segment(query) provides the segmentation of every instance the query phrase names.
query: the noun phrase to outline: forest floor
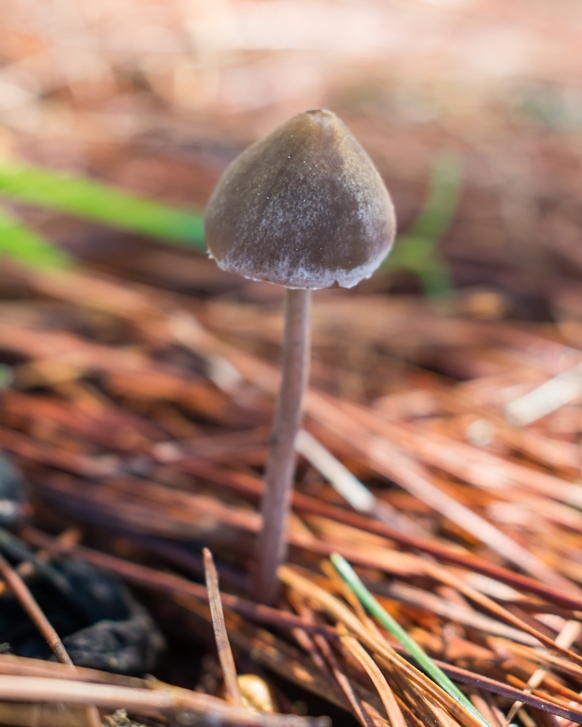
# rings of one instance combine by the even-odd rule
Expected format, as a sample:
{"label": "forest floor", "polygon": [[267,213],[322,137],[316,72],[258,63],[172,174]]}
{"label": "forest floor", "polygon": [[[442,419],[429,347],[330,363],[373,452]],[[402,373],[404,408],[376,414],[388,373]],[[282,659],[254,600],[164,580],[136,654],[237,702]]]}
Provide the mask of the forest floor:
{"label": "forest floor", "polygon": [[[539,3],[521,25],[518,3],[473,2],[457,13],[427,7],[407,16],[400,3],[366,3],[361,29],[389,23],[430,37],[399,76],[402,47],[394,40],[371,54],[361,50],[355,29],[350,54],[333,48],[304,55],[262,46],[268,2],[220,3],[206,16],[198,5],[147,3],[133,38],[134,4],[50,4],[52,16],[17,0],[0,29],[3,53],[0,75],[0,197],[3,163],[23,162],[89,177],[186,209],[202,209],[222,169],[246,144],[302,107],[328,106],[341,115],[372,156],[393,195],[401,229],[393,264],[354,290],[327,289],[314,295],[312,367],[289,530],[290,561],[280,574],[284,589],[276,609],[257,605],[247,598],[262,481],[277,386],[282,326],[280,290],[222,273],[205,255],[6,197],[3,207],[75,258],[72,268],[43,269],[3,258],[0,280],[0,448],[8,458],[0,461],[2,579],[0,611],[7,624],[30,588],[47,616],[40,626],[70,638],[73,627],[59,620],[69,605],[74,628],[90,625],[76,590],[85,575],[66,563],[82,561],[126,583],[115,644],[127,646],[125,668],[106,663],[116,649],[88,657],[76,640],[78,669],[38,659],[46,645],[32,645],[30,624],[0,633],[0,723],[62,725],[62,703],[68,703],[67,725],[95,723],[94,704],[106,715],[121,709],[152,724],[316,724],[320,714],[341,725],[505,725],[509,715],[525,727],[561,727],[582,722],[582,485],[582,255],[580,251],[582,118],[572,3]],[[255,712],[237,705],[217,656],[205,582],[210,574],[204,547],[213,551],[237,673],[255,675],[251,688],[270,688],[275,711]],[[350,562],[384,609],[462,690],[478,714],[436,685],[386,626],[373,620],[330,563],[335,552]],[[508,28],[521,55],[519,73],[470,53]],[[326,21],[350,24],[339,3],[313,3],[313,45]],[[98,601],[110,581],[87,586],[87,600]],[[441,79],[472,58],[471,76]],[[245,36],[233,32],[243,7]],[[292,10],[279,3],[291,30]]]}

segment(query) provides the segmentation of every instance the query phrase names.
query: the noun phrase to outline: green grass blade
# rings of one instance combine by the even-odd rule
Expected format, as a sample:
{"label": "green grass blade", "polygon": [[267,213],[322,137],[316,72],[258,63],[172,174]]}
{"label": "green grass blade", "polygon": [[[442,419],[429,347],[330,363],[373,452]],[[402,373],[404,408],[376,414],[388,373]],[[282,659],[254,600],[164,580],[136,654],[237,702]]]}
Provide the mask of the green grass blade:
{"label": "green grass blade", "polygon": [[0,391],[5,388],[6,388],[12,383],[13,379],[13,374],[12,370],[9,366],[4,364],[0,364]]}
{"label": "green grass blade", "polygon": [[24,203],[54,210],[123,230],[204,250],[203,219],[201,215],[179,210],[167,205],[149,200],[93,180],[25,165],[4,162],[0,167],[0,195]]}
{"label": "green grass blade", "polygon": [[52,267],[65,267],[72,264],[72,259],[66,253],[38,234],[24,225],[14,216],[0,206],[0,258],[6,256],[31,267],[43,268]]}
{"label": "green grass blade", "polygon": [[412,237],[430,239],[436,242],[447,230],[451,223],[457,209],[462,183],[462,169],[459,157],[453,154],[445,152],[436,156],[433,163],[430,187],[427,201],[424,207],[408,232]]}
{"label": "green grass blade", "polygon": [[453,284],[446,260],[438,251],[438,243],[449,227],[457,209],[462,183],[462,169],[460,159],[455,155],[444,153],[436,157],[433,163],[430,186],[427,201],[413,224],[403,235],[399,236],[394,249],[381,268],[385,270],[409,270],[418,275],[426,294],[430,297],[438,297],[453,291]]}
{"label": "green grass blade", "polygon": [[331,555],[331,561],[341,576],[360,601],[367,609],[402,645],[428,675],[459,704],[485,727],[492,727],[475,708],[468,699],[448,677],[394,619],[390,616],[362,582],[347,561],[338,553]]}
{"label": "green grass blade", "polygon": [[409,233],[399,238],[393,252],[389,258],[387,268],[393,270],[407,270],[413,272],[419,277],[423,290],[428,297],[436,298],[451,293],[454,287],[448,264],[436,248],[436,240],[414,237]]}

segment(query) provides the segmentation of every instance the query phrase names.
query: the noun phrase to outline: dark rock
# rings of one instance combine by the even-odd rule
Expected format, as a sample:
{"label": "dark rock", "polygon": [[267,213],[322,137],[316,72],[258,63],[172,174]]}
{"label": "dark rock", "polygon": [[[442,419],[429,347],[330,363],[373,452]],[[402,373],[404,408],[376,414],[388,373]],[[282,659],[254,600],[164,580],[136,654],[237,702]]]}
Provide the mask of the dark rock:
{"label": "dark rock", "polygon": [[[64,577],[71,587],[66,594],[40,573],[26,582],[50,622],[61,638],[74,663],[81,666],[106,670],[129,675],[138,675],[151,671],[158,656],[164,647],[164,640],[153,620],[120,581],[82,561],[62,558],[52,561],[52,567]],[[22,656],[47,659],[53,658],[50,649],[12,593],[7,593],[0,601],[0,640],[9,642],[12,653]]]}
{"label": "dark rock", "polygon": [[6,454],[0,452],[0,525],[5,526],[13,525],[21,520],[23,513],[23,508],[25,497],[23,480],[20,474]]}

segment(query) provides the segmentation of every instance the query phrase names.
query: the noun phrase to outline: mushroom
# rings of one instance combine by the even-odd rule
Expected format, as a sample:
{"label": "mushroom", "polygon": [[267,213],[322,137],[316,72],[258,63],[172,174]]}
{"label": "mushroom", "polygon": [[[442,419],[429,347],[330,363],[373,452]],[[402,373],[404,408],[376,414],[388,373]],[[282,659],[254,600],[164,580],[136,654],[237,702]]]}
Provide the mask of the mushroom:
{"label": "mushroom", "polygon": [[342,121],[332,111],[316,109],[298,114],[252,145],[233,161],[221,177],[208,204],[205,219],[205,232],[209,253],[221,268],[254,280],[268,281],[286,287],[282,377],[265,475],[265,489],[262,502],[262,526],[257,545],[257,560],[253,577],[253,596],[260,602],[273,603],[277,595],[277,568],[286,558],[286,523],[295,464],[295,438],[301,422],[302,399],[307,378],[309,355],[309,316],[311,291],[337,284],[348,289],[373,274],[391,248],[396,226],[393,206],[387,189],[369,157]]}

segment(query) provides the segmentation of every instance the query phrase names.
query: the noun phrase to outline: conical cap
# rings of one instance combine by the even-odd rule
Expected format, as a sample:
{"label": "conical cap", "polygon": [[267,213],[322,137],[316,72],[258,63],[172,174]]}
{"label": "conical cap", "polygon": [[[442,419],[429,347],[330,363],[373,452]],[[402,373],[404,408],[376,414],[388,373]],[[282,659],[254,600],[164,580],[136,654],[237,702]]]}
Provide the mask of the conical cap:
{"label": "conical cap", "polygon": [[264,280],[291,288],[323,289],[335,282],[344,287],[351,287],[372,274],[390,250],[394,238],[396,222],[392,203],[384,183],[369,157],[341,120],[332,111],[312,110],[297,115],[245,150],[224,172],[208,204],[205,220],[205,234],[210,253],[221,268],[255,280]]}

